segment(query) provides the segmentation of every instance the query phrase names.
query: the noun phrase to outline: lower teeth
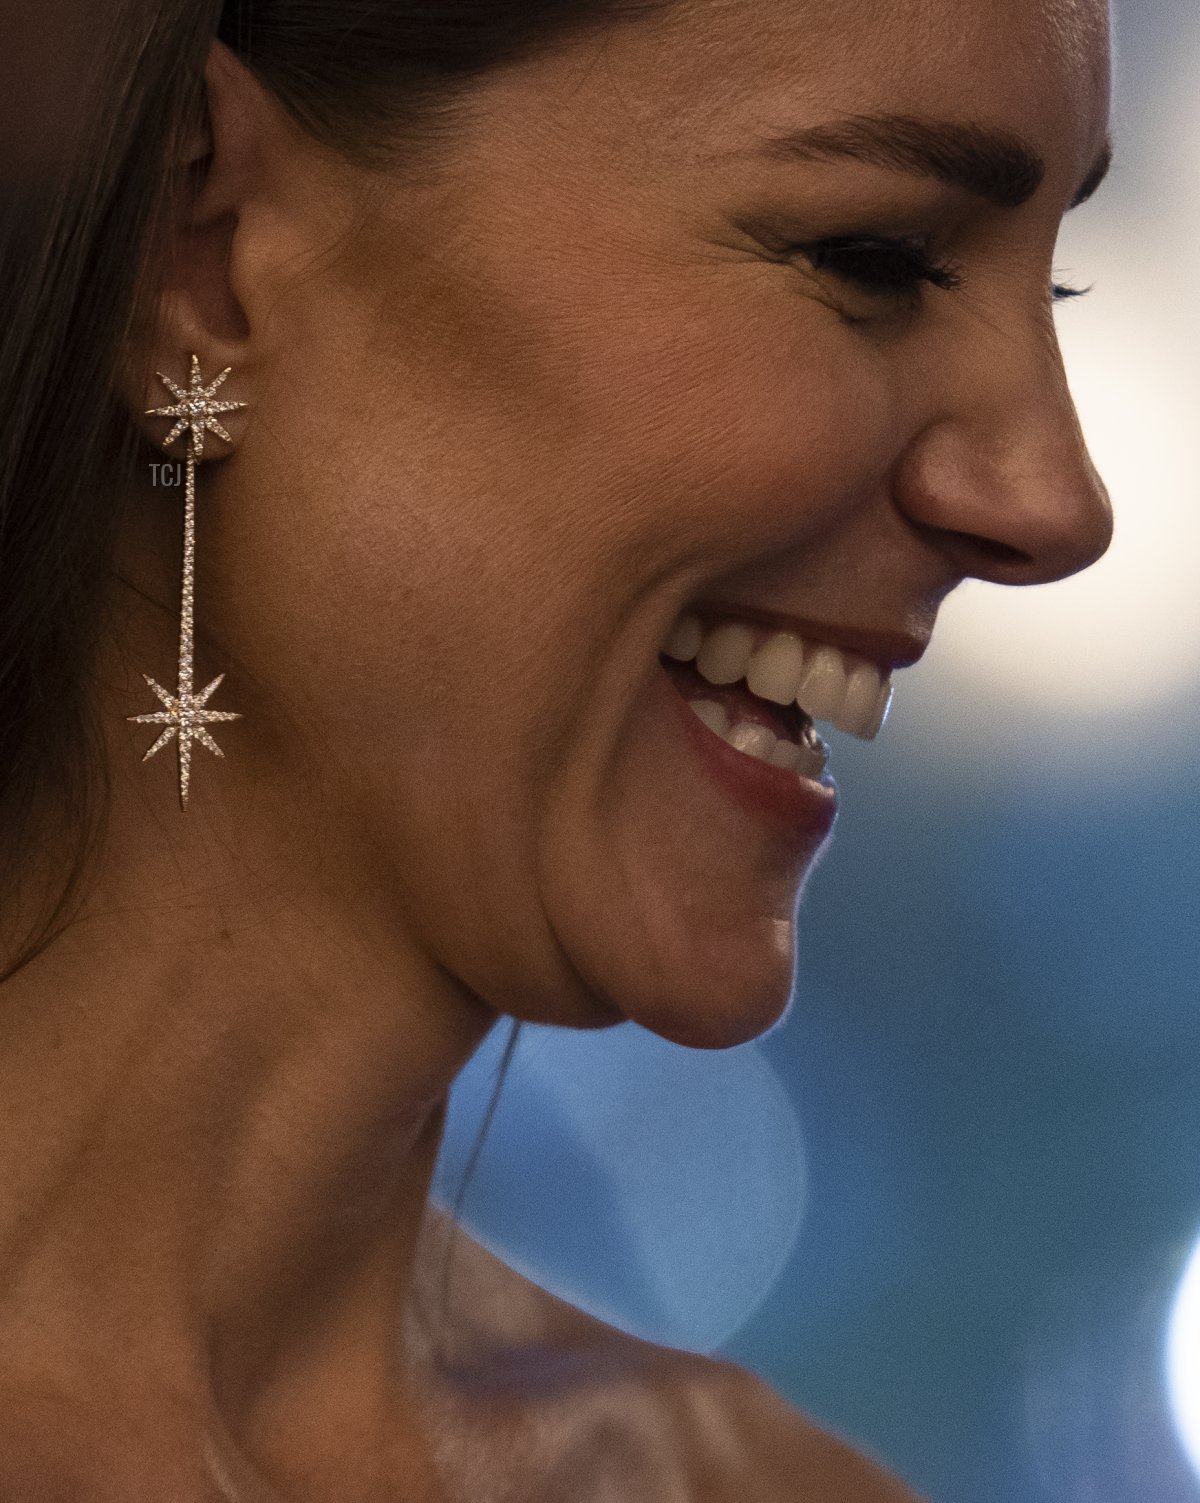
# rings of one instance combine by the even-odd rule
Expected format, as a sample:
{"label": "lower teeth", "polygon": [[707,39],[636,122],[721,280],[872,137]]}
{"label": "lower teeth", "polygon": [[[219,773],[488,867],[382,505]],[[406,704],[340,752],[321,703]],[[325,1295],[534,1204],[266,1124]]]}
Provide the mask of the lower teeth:
{"label": "lower teeth", "polygon": [[804,739],[799,745],[787,738],[779,738],[769,728],[750,721],[731,723],[728,712],[722,704],[711,700],[688,700],[691,709],[706,727],[736,749],[755,759],[794,772],[800,780],[819,779],[824,772],[828,759],[828,749],[811,725],[805,728]]}

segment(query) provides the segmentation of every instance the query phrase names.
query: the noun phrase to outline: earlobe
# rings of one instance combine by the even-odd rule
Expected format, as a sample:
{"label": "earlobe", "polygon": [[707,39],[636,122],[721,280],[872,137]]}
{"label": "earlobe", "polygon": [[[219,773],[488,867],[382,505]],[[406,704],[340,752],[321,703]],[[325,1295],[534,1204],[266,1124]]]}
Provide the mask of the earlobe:
{"label": "earlobe", "polygon": [[[188,387],[191,361],[197,357],[202,368],[209,371],[238,370],[244,342],[214,338],[210,329],[204,329],[183,296],[167,291],[159,301],[159,320],[155,338],[128,352],[117,379],[130,419],[141,434],[156,447],[163,446],[163,416],[157,412],[170,400],[170,386]],[[230,430],[227,440],[236,448],[244,426],[236,410],[226,420]],[[238,385],[246,388],[245,378]]]}

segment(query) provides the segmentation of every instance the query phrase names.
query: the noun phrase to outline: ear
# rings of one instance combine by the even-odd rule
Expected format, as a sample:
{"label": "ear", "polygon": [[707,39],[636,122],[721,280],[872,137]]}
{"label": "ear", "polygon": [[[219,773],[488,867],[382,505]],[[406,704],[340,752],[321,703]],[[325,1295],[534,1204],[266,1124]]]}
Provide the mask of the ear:
{"label": "ear", "polygon": [[[165,165],[172,182],[172,196],[158,250],[146,272],[157,279],[158,294],[142,324],[133,327],[118,383],[136,424],[147,437],[160,446],[173,425],[169,419],[146,412],[176,401],[159,376],[187,388],[194,354],[198,357],[203,383],[208,386],[227,366],[233,370],[222,396],[253,403],[253,355],[251,331],[233,282],[234,243],[245,208],[261,184],[269,137],[280,130],[280,109],[264,88],[222,43],[213,41],[206,64],[203,115],[185,135],[175,159]],[[246,411],[231,412],[225,421],[235,445],[245,428]],[[214,443],[205,458],[227,451],[225,443]]]}

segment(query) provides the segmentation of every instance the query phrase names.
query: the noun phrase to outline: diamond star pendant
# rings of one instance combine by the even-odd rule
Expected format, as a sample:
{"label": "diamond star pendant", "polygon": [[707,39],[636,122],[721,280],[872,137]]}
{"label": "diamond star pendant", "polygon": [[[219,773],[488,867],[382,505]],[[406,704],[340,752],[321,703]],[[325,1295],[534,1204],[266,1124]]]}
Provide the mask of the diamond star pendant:
{"label": "diamond star pendant", "polygon": [[190,782],[191,745],[193,739],[221,758],[225,755],[206,728],[210,723],[231,721],[242,718],[239,713],[207,710],[207,701],[226,676],[222,673],[198,694],[191,691],[189,673],[186,687],[181,681],[180,690],[173,696],[148,675],[143,675],[145,681],[164,707],[161,711],[128,717],[130,721],[141,724],[157,724],[166,727],[141,760],[147,761],[178,736],[179,746],[179,780],[181,808],[186,809]]}
{"label": "diamond star pendant", "polygon": [[216,415],[245,407],[245,402],[218,401],[214,395],[231,371],[224,370],[207,387],[203,384],[197,357],[192,354],[190,388],[185,390],[159,372],[159,378],[177,398],[176,404],[148,411],[147,415],[176,418],[176,424],[163,442],[165,448],[190,429],[187,456],[178,676],[178,688],[173,695],[147,674],[142,676],[163,707],[160,711],[126,717],[131,723],[163,725],[163,731],[141,760],[147,761],[175,738],[178,743],[180,808],[186,811],[190,784],[191,748],[194,740],[219,757],[224,755],[207,729],[208,724],[241,719],[240,713],[209,710],[206,704],[225,676],[221,674],[197,694],[193,686],[195,531],[195,466],[203,451],[204,432],[212,432],[226,442],[233,442]]}

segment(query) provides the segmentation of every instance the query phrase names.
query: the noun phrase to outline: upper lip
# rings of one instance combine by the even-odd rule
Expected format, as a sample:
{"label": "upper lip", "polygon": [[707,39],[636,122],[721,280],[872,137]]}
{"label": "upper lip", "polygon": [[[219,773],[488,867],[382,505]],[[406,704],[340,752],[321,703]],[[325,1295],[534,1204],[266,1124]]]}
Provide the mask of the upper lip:
{"label": "upper lip", "polygon": [[690,608],[697,614],[729,616],[764,625],[778,631],[793,633],[809,641],[825,643],[875,663],[888,672],[913,665],[922,657],[931,638],[900,630],[873,629],[821,622],[779,611],[715,600],[700,602]]}

